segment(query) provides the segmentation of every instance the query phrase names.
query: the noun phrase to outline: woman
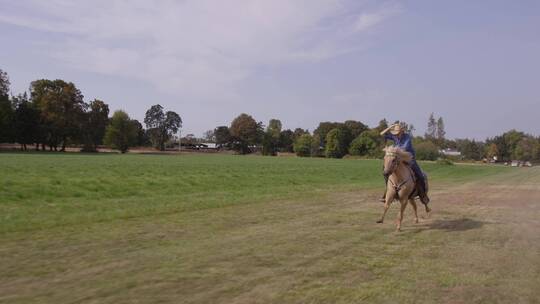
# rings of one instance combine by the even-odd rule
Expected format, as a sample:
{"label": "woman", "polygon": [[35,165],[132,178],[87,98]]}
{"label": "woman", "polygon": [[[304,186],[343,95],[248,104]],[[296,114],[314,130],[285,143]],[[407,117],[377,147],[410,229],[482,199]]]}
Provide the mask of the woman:
{"label": "woman", "polygon": [[[416,177],[416,179],[419,185],[419,196],[423,204],[427,205],[430,200],[426,192],[426,186],[425,177],[422,171],[417,163],[415,159],[415,151],[412,145],[412,139],[410,135],[406,133],[403,127],[399,124],[394,124],[382,131],[380,134],[384,136],[385,140],[391,140],[394,142],[394,146],[398,147],[412,154],[413,158],[409,165],[413,171]],[[384,194],[380,201],[385,202],[385,196]],[[388,176],[384,175],[386,183],[388,183]]]}

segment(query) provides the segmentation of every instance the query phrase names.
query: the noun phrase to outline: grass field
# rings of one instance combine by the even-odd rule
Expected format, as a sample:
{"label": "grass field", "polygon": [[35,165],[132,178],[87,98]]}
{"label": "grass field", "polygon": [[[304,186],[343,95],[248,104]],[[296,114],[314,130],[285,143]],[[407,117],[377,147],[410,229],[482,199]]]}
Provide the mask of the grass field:
{"label": "grass field", "polygon": [[[533,303],[540,301],[540,223],[540,170],[468,165],[442,166],[431,163],[421,164],[431,178],[434,211],[432,217],[414,225],[408,212],[401,233],[394,233],[393,220],[381,225],[374,224],[382,208],[377,199],[382,189],[381,162],[372,160],[342,160],[201,155],[21,154],[1,153],[0,161],[0,303],[357,303],[363,301],[373,303],[433,303],[510,302]],[[393,207],[389,220],[397,214]]]}

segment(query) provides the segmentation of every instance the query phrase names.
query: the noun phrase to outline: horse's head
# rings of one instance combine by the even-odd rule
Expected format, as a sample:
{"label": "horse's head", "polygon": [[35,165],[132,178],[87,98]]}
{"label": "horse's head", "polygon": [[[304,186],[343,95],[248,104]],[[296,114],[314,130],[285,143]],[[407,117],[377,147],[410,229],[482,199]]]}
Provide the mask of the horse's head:
{"label": "horse's head", "polygon": [[386,147],[384,150],[385,154],[384,159],[384,167],[383,171],[384,175],[389,175],[393,173],[396,169],[399,164],[399,156],[396,152],[394,147]]}
{"label": "horse's head", "polygon": [[384,149],[385,154],[384,159],[384,174],[389,175],[393,173],[397,169],[401,162],[410,162],[413,156],[409,153],[400,149],[401,148],[393,147],[389,146]]}

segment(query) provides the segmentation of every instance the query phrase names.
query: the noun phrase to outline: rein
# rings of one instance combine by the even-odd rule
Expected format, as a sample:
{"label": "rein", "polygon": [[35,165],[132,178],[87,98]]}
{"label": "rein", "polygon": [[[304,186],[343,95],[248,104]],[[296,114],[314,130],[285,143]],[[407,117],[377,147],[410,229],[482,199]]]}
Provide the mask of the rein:
{"label": "rein", "polygon": [[405,184],[411,180],[412,179],[411,175],[410,177],[397,185],[390,179],[387,180],[393,185],[395,192],[396,190],[396,195],[399,200],[399,192]]}

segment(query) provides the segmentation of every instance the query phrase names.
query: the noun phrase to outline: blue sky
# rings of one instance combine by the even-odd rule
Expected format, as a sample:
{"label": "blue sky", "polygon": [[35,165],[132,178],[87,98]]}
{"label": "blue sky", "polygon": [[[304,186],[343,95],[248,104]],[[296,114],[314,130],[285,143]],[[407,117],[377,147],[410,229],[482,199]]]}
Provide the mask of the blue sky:
{"label": "blue sky", "polygon": [[304,127],[313,130],[320,121],[359,120],[373,126],[382,118],[406,121],[415,125],[418,133],[423,133],[430,113],[444,117],[448,138],[469,137],[483,139],[513,128],[540,135],[537,119],[540,112],[540,1],[450,1],[250,0],[217,1],[197,0],[172,1],[112,0],[78,1],[0,0],[0,68],[9,73],[14,94],[25,91],[31,81],[39,78],[62,79],[74,82],[82,91],[87,101],[98,98],[107,102],[112,110],[123,109],[141,121],[147,108],[157,103],[180,114],[184,121],[184,132],[198,135],[219,125],[227,125],[240,113],[245,112],[266,123],[272,118],[280,118],[286,128]]}

